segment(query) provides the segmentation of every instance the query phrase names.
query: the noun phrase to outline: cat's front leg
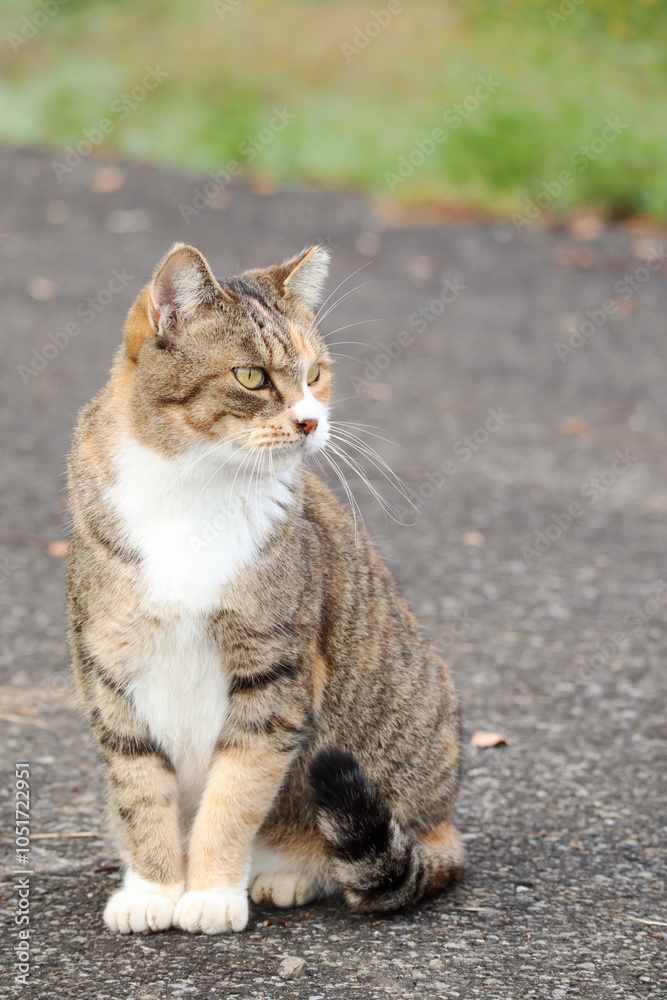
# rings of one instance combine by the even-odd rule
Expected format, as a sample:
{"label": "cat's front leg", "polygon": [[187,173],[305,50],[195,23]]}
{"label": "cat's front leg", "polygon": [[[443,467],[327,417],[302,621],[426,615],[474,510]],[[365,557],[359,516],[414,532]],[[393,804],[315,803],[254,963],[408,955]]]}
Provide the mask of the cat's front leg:
{"label": "cat's front leg", "polygon": [[190,842],[187,889],[177,905],[174,920],[183,930],[212,934],[244,930],[248,917],[248,887],[252,841],[271,805],[294,755],[301,726],[274,716],[267,723],[267,731],[243,742],[220,742],[216,748],[207,784],[193,828]]}
{"label": "cat's front leg", "polygon": [[104,761],[110,810],[114,824],[130,852],[131,862],[122,887],[110,897],[104,913],[104,921],[112,931],[122,933],[166,930],[172,924],[175,905],[184,892],[183,862],[177,810],[177,778],[169,758],[136,720],[132,707],[120,689],[107,689],[92,714],[92,730]]}

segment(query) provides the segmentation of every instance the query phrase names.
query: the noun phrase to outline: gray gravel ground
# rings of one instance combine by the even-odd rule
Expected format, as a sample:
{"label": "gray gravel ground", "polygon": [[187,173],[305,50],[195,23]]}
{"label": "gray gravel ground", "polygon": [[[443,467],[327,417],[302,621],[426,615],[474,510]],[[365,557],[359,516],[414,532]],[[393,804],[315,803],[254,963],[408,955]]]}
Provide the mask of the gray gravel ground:
{"label": "gray gravel ground", "polygon": [[[664,318],[667,310],[667,270],[649,271],[643,260],[665,235],[608,229],[591,241],[534,227],[519,235],[508,222],[462,228],[401,226],[382,203],[313,189],[272,193],[237,184],[185,224],[177,206],[190,203],[202,179],[133,165],[124,178],[87,161],[58,182],[48,154],[0,152],[3,487],[0,532],[2,786],[8,862],[2,888],[4,984],[11,988],[16,904],[11,817],[15,761],[31,761],[31,979],[16,991],[26,996],[161,1000],[173,997],[297,997],[626,998],[665,997],[665,628],[667,598],[664,521],[667,508]],[[379,920],[351,915],[333,903],[282,912],[254,909],[242,935],[211,939],[174,932],[149,937],[113,938],[100,923],[105,898],[118,882],[113,852],[102,836],[100,785],[90,741],[70,701],[63,630],[64,561],[50,543],[66,536],[62,473],[75,412],[104,381],[126,309],[167,247],[178,238],[199,246],[220,274],[278,260],[319,239],[333,247],[333,285],[368,261],[360,279],[374,279],[327,318],[325,329],[382,317],[333,339],[368,341],[373,347],[340,347],[363,361],[379,361],[362,386],[363,363],[340,360],[337,417],[380,426],[401,448],[376,441],[383,455],[417,492],[420,517],[411,527],[388,521],[361,482],[353,486],[365,519],[419,615],[452,664],[464,705],[466,744],[478,729],[504,732],[513,744],[485,750],[470,747],[457,818],[469,851],[467,878],[454,891],[413,911]],[[621,299],[624,274],[639,287],[562,361],[554,347],[608,299]],[[305,976],[286,982],[277,974],[286,955],[307,960]],[[412,339],[389,363],[380,350],[403,331]],[[431,318],[421,331],[409,325],[409,316],[424,306]],[[80,334],[43,351],[74,320]],[[388,499],[397,499],[377,473],[372,480]],[[450,282],[446,305],[438,302],[444,274]],[[544,553],[532,553],[538,531]]]}

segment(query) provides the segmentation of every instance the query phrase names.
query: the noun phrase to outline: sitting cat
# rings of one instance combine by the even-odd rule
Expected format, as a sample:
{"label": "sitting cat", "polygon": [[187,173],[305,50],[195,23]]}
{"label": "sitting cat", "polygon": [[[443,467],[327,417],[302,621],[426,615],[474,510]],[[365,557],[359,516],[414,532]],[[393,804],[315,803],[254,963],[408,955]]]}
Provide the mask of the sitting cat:
{"label": "sitting cat", "polygon": [[331,355],[315,321],[329,262],[326,250],[314,246],[283,264],[217,281],[200,252],[180,243],[172,249],[131,308],[108,385],[81,411],[70,454],[69,491],[74,525],[69,557],[68,602],[74,677],[104,766],[110,821],[129,862],[123,885],[109,900],[104,916],[108,928],[123,933],[178,927],[193,932],[241,931],[248,921],[248,899],[287,908],[338,890],[357,912],[390,911],[436,893],[462,873],[463,853],[452,819],[460,756],[457,700],[447,668],[424,636],[387,567],[348,509],[304,463],[330,440]]}

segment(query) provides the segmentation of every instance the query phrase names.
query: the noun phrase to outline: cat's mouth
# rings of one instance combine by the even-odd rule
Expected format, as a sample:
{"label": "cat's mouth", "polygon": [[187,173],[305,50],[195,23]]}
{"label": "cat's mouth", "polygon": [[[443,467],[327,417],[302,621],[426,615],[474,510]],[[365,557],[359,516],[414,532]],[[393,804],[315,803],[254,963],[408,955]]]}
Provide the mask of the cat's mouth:
{"label": "cat's mouth", "polygon": [[256,432],[250,435],[240,444],[243,451],[254,454],[269,455],[273,458],[290,455],[293,461],[302,455],[312,455],[322,450],[326,445],[329,439],[328,420],[310,420],[296,424],[299,428],[298,436],[289,431]]}

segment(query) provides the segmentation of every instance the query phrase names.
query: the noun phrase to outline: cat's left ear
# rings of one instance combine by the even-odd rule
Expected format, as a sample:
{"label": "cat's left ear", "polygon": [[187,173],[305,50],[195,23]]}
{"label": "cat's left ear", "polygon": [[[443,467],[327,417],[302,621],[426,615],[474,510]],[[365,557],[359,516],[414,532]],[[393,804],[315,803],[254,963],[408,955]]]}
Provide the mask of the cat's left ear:
{"label": "cat's left ear", "polygon": [[151,284],[148,299],[149,317],[155,333],[167,339],[175,339],[202,316],[205,311],[212,308],[224,295],[204,256],[192,246],[177,243],[158,267]]}
{"label": "cat's left ear", "polygon": [[149,336],[154,335],[166,346],[176,346],[193,324],[204,316],[206,312],[228,297],[214,277],[204,256],[192,246],[176,244],[157,268],[153,280],[141,293],[129,313],[125,328],[125,342],[129,357],[135,360],[143,343]]}
{"label": "cat's left ear", "polygon": [[327,249],[319,244],[306,249],[298,255],[279,266],[277,278],[284,295],[291,296],[311,310],[315,310],[320,305],[329,270],[329,253]]}

